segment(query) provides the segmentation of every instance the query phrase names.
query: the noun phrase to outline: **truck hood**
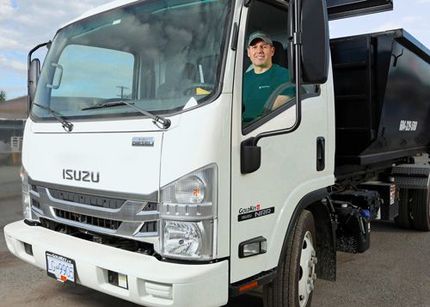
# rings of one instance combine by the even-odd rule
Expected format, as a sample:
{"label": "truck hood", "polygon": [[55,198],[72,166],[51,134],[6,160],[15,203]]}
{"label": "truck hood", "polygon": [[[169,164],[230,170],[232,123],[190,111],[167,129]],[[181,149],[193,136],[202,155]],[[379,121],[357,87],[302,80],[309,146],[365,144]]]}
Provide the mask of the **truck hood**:
{"label": "truck hood", "polygon": [[[160,169],[160,161],[162,146],[163,132],[159,130],[155,131],[140,129],[133,131],[127,131],[127,129],[118,129],[114,132],[102,129],[80,129],[78,124],[72,133],[64,133],[58,123],[42,124],[34,123],[29,120],[26,126],[24,138],[23,165],[30,177],[34,181],[65,186],[76,187],[100,191],[108,191],[136,195],[149,195],[159,191]],[[104,127],[110,127],[106,121]],[[150,128],[144,125],[138,128]]]}

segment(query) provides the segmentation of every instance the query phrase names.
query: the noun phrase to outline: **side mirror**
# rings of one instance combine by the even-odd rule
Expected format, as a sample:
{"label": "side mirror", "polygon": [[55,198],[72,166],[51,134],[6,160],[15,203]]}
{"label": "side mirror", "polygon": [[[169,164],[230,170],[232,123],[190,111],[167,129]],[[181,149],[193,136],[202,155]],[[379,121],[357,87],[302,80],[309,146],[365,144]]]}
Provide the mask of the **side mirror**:
{"label": "side mirror", "polygon": [[321,84],[326,82],[328,77],[329,57],[329,41],[328,18],[326,0],[301,0],[301,38],[302,44],[301,51],[302,80],[304,84]]}
{"label": "side mirror", "polygon": [[39,59],[33,59],[30,63],[30,65],[28,75],[28,92],[30,104],[33,101],[35,94],[36,89],[40,74],[40,68],[41,64]]}
{"label": "side mirror", "polygon": [[254,145],[255,139],[253,138],[243,141],[241,147],[241,173],[244,174],[252,173],[259,169],[261,165],[261,148],[255,144]]}
{"label": "side mirror", "polygon": [[41,68],[40,60],[36,58],[32,60],[33,53],[42,47],[47,46],[49,50],[52,41],[48,41],[48,42],[40,44],[31,49],[28,54],[27,59],[27,79],[28,99],[27,114],[29,114],[31,107],[35,94],[37,84],[40,74],[40,66]]}

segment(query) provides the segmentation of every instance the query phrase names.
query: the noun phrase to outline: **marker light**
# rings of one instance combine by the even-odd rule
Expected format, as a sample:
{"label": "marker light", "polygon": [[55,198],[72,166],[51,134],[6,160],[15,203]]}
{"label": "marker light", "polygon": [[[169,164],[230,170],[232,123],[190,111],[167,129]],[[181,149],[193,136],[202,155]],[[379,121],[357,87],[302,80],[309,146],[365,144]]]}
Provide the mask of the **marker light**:
{"label": "marker light", "polygon": [[192,204],[196,204],[201,203],[204,199],[206,190],[206,186],[202,179],[195,175],[193,175],[177,182],[175,185],[175,197],[178,203]]}
{"label": "marker light", "polygon": [[28,176],[24,168],[22,166],[20,173],[20,175],[22,183],[22,201],[23,215],[24,219],[31,219],[31,207],[30,190],[30,186],[28,180]]}

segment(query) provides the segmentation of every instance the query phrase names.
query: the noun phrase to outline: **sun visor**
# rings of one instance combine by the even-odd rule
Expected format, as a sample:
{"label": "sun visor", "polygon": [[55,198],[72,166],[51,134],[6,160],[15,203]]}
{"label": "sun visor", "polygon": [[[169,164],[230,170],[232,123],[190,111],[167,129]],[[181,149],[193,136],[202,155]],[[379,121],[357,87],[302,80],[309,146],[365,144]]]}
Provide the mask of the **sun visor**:
{"label": "sun visor", "polygon": [[393,10],[393,0],[327,0],[327,4],[329,20],[341,19],[342,18],[354,17],[362,15],[377,13],[385,11]]}

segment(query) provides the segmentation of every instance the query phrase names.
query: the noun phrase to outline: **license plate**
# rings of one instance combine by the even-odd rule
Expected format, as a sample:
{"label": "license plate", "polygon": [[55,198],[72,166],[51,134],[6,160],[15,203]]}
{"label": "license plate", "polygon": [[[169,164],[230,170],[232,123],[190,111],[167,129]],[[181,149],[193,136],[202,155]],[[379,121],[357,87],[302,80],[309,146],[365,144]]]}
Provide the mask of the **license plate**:
{"label": "license plate", "polygon": [[75,261],[66,257],[55,254],[50,252],[46,252],[46,257],[47,271],[47,275],[63,283],[71,283],[76,284],[76,268]]}

